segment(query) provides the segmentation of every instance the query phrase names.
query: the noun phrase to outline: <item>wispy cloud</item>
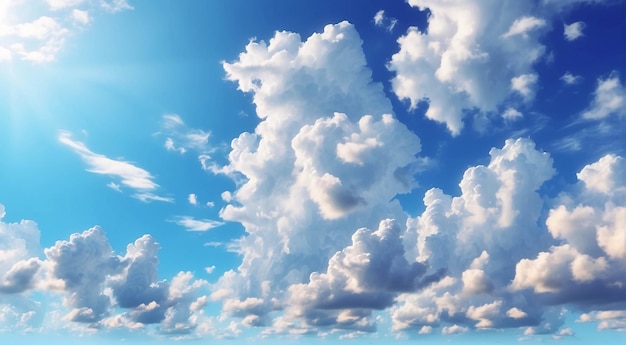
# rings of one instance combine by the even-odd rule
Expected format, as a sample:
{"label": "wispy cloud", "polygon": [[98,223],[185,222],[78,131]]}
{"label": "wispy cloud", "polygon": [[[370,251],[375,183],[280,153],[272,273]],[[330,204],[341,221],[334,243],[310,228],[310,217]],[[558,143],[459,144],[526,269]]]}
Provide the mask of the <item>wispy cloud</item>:
{"label": "wispy cloud", "polygon": [[392,17],[389,17],[385,15],[385,11],[381,9],[375,15],[373,19],[376,26],[385,28],[387,31],[392,32],[395,27],[397,23],[397,19]]}
{"label": "wispy cloud", "polygon": [[162,116],[161,132],[157,133],[166,136],[164,147],[169,151],[177,151],[182,154],[192,150],[200,154],[206,154],[215,150],[209,145],[209,139],[212,132],[188,127],[179,115],[175,114],[166,114]]}
{"label": "wispy cloud", "polygon": [[210,229],[218,227],[224,224],[224,222],[207,219],[196,219],[190,216],[177,216],[172,221],[178,225],[184,227],[188,231],[202,232],[210,230]]}
{"label": "wispy cloud", "polygon": [[535,29],[545,26],[546,24],[545,20],[537,18],[530,16],[527,16],[516,19],[509,28],[509,30],[501,37],[506,38],[517,35],[524,35],[528,32]]}
{"label": "wispy cloud", "polygon": [[[61,143],[69,147],[82,158],[87,165],[87,171],[92,173],[104,175],[119,179],[121,184],[136,191],[136,194],[132,196],[144,202],[151,201],[173,201],[172,199],[158,196],[152,193],[160,186],[154,182],[154,178],[150,172],[125,161],[112,159],[92,151],[83,143],[72,139],[70,132],[64,131],[60,131],[58,139]],[[120,184],[112,182],[107,185],[114,190],[120,190]]]}
{"label": "wispy cloud", "polygon": [[170,203],[174,202],[174,198],[164,197],[151,193],[138,193],[133,195],[133,197],[143,202],[159,201],[164,202],[170,202]]}

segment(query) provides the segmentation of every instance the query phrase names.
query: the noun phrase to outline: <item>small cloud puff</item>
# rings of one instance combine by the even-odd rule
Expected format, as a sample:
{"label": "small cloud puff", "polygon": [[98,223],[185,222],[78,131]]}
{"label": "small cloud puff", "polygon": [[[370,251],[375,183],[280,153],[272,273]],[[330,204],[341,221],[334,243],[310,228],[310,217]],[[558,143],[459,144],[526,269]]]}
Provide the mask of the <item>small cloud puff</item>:
{"label": "small cloud puff", "polygon": [[392,17],[389,17],[385,16],[385,11],[381,9],[375,15],[373,19],[376,26],[385,28],[388,32],[392,32],[395,27],[397,23],[397,19]]}
{"label": "small cloud puff", "polygon": [[577,75],[574,75],[569,72],[567,72],[560,78],[565,84],[570,85],[571,85],[579,83],[582,79],[582,77]]}
{"label": "small cloud puff", "polygon": [[563,28],[564,32],[564,36],[567,41],[573,41],[583,36],[583,30],[585,26],[584,22],[578,21],[580,22],[575,22],[571,24],[564,24]]}

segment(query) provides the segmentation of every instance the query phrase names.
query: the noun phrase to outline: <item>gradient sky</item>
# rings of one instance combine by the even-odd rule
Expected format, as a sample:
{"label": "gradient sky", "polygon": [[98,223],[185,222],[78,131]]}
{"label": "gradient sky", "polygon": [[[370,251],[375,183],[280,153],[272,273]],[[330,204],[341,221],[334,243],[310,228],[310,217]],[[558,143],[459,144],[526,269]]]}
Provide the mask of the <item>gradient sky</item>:
{"label": "gradient sky", "polygon": [[372,0],[172,1],[160,0],[0,0],[0,340],[4,343],[127,344],[221,341],[229,343],[386,343],[463,344],[508,343],[623,344],[626,333],[626,112],[624,80],[626,73],[626,5],[621,0]]}

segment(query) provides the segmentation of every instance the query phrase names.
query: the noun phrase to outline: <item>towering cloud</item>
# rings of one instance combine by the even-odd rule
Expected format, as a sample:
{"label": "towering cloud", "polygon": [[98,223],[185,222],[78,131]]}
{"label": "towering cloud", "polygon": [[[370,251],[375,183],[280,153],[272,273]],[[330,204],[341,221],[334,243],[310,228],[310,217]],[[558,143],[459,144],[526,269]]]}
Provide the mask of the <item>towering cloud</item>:
{"label": "towering cloud", "polygon": [[235,62],[224,64],[228,79],[236,82],[240,90],[252,93],[260,121],[254,133],[243,133],[231,143],[230,165],[213,169],[244,181],[232,195],[230,202],[220,213],[225,220],[242,222],[248,235],[236,243],[244,261],[235,273],[225,275],[218,284],[227,312],[232,305],[239,304],[237,315],[244,318],[247,313],[256,320],[263,320],[263,315],[275,309],[274,298],[281,298],[280,292],[295,283],[306,283],[311,272],[319,272],[327,265],[329,257],[349,244],[352,232],[357,227],[376,227],[380,220],[391,217],[402,221],[405,217],[397,201],[391,201],[396,194],[410,191],[413,185],[412,178],[420,148],[419,139],[391,115],[391,105],[384,95],[382,85],[371,81],[371,71],[366,66],[359,36],[351,24],[344,22],[326,26],[323,32],[314,34],[302,43],[297,33],[279,32],[268,42],[251,42]]}

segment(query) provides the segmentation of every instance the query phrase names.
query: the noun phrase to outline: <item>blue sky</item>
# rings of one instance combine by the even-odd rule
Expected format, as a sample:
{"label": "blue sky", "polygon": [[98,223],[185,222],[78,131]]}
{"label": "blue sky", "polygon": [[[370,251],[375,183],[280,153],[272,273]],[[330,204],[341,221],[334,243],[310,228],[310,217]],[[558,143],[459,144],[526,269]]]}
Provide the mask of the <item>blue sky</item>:
{"label": "blue sky", "polygon": [[270,1],[3,0],[0,9],[0,340],[12,343],[170,343],[200,340],[233,343],[450,343],[622,343],[626,327],[626,203],[625,4],[615,0],[480,1],[476,0]]}

